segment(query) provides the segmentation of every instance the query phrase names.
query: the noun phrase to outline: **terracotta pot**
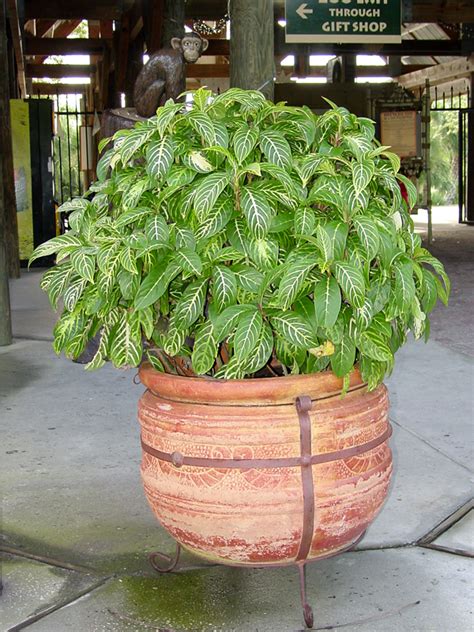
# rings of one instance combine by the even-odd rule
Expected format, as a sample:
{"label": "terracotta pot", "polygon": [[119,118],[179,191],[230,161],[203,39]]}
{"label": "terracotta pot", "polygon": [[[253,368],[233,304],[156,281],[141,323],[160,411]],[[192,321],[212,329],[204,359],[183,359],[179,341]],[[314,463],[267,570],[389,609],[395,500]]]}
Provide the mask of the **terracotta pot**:
{"label": "terracotta pot", "polygon": [[[386,496],[392,469],[392,460],[388,440],[389,434],[387,389],[382,385],[369,394],[357,370],[352,373],[349,393],[340,398],[342,381],[330,373],[248,380],[222,380],[180,377],[159,373],[145,363],[140,369],[140,380],[148,388],[139,401],[139,419],[142,430],[143,461],[141,471],[147,499],[160,522],[176,541],[192,552],[213,561],[235,565],[282,565],[329,556],[348,548],[359,539],[379,511]],[[300,400],[299,415],[294,401],[300,396],[308,396]]]}

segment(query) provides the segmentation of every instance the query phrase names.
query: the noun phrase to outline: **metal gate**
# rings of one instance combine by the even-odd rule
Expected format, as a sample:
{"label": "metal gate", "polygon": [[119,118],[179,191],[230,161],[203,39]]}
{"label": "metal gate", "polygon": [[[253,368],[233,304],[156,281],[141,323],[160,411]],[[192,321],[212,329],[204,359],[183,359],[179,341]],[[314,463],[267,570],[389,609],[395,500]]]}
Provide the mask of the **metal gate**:
{"label": "metal gate", "polygon": [[53,120],[52,154],[53,192],[55,202],[58,206],[72,198],[84,194],[94,176],[93,172],[95,167],[96,143],[92,132],[93,128],[94,112],[86,110],[84,94],[71,92],[70,94],[56,94],[45,96],[37,95],[36,98],[46,98],[52,102]]}
{"label": "metal gate", "polygon": [[473,176],[468,176],[474,172],[468,168],[469,162],[474,160],[474,110],[469,89],[463,94],[455,94],[452,88],[449,93],[441,92],[435,87],[432,92],[433,96],[431,104],[431,111],[457,112],[458,122],[458,193],[459,223],[474,223],[473,213],[474,209],[469,212],[468,197],[471,207],[474,203],[473,191],[474,187]]}

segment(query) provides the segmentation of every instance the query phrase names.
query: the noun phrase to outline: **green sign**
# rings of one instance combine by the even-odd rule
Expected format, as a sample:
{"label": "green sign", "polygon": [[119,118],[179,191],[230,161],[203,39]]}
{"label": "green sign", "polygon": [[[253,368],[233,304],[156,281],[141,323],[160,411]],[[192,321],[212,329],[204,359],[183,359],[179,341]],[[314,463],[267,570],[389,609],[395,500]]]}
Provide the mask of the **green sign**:
{"label": "green sign", "polygon": [[401,43],[401,0],[309,0],[305,2],[298,0],[286,0],[286,43],[307,43],[330,42],[335,44],[342,43]]}

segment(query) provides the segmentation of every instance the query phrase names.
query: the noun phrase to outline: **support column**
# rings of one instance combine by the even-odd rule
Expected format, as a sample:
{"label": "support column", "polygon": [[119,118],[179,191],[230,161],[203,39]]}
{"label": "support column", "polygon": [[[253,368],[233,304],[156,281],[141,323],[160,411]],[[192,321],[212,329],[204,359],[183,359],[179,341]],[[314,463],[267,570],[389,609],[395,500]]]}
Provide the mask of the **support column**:
{"label": "support column", "polygon": [[[8,345],[12,342],[11,320],[8,279],[7,240],[7,216],[4,192],[4,183],[7,177],[4,167],[5,157],[9,150],[7,146],[5,149],[0,152],[0,346]],[[0,0],[0,57],[4,66],[0,79],[0,113],[2,126],[7,116],[9,118],[9,101],[7,68],[5,66],[7,62],[6,41],[5,7],[4,0]],[[10,152],[11,150],[11,139],[10,141]]]}
{"label": "support column", "polygon": [[2,176],[0,180],[0,188],[3,188],[3,208],[0,212],[3,216],[4,225],[0,233],[0,240],[3,240],[6,253],[7,269],[10,277],[17,279],[20,275],[20,270],[16,203],[13,169],[13,161],[10,116],[9,67],[8,60],[6,26],[6,10],[4,0],[0,0],[0,149],[0,158],[2,162]]}
{"label": "support column", "polygon": [[230,50],[230,87],[238,87],[246,89],[260,89],[267,98],[273,100],[274,92],[274,27],[273,4],[272,0],[230,0],[230,19],[231,27]]}
{"label": "support column", "polygon": [[185,32],[184,26],[185,24],[185,0],[164,0],[163,5],[163,18],[161,38],[161,46],[169,49],[171,40],[174,37],[182,38]]}

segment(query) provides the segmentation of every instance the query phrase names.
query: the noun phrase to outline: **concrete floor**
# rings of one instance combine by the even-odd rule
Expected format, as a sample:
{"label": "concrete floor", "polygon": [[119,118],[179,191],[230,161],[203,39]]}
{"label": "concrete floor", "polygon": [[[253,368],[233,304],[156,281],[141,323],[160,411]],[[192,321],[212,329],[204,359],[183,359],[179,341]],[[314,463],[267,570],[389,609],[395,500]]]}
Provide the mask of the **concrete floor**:
{"label": "concrete floor", "polygon": [[[140,453],[135,408],[142,387],[133,385],[133,371],[118,371],[108,367],[92,374],[54,354],[49,343],[54,318],[45,296],[38,288],[40,272],[32,270],[11,284],[15,343],[0,349],[0,418],[2,433],[0,469],[3,493],[3,533],[0,549],[3,553],[3,593],[0,602],[0,632],[26,629],[38,632],[162,631],[295,632],[304,628],[299,603],[297,572],[293,569],[236,569],[208,565],[186,554],[178,573],[157,577],[147,563],[147,553],[157,548],[171,553],[173,541],[156,522],[145,501],[139,478]],[[445,261],[454,288],[449,308],[437,307],[432,320],[432,340],[427,344],[410,342],[397,356],[396,369],[389,381],[395,474],[387,504],[355,551],[314,564],[308,570],[308,597],[315,610],[315,629],[366,632],[469,632],[474,629],[472,556],[474,545],[472,498],[473,340],[471,328],[474,227],[458,226],[451,222],[452,208],[435,211],[435,240],[431,250]],[[424,235],[426,223],[420,210],[416,229]]]}

